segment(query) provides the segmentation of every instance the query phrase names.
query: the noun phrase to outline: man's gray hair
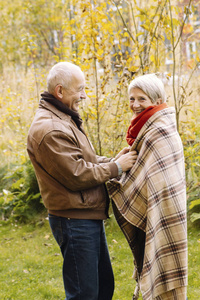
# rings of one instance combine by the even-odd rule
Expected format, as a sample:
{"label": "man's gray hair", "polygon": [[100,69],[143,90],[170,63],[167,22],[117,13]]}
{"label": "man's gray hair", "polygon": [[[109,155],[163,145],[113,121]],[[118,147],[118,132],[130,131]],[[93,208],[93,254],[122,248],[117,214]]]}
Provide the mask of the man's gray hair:
{"label": "man's gray hair", "polygon": [[140,76],[131,81],[128,88],[128,93],[130,93],[131,89],[135,88],[139,88],[140,89],[151,99],[152,103],[154,103],[160,98],[162,101],[162,103],[166,102],[167,99],[163,82],[154,74],[147,74]]}
{"label": "man's gray hair", "polygon": [[52,67],[47,77],[47,88],[49,93],[53,94],[55,87],[59,84],[61,84],[65,89],[69,89],[71,84],[71,81],[73,76],[73,72],[78,70],[78,71],[82,72],[80,68],[76,65],[72,63],[68,62],[59,62]]}

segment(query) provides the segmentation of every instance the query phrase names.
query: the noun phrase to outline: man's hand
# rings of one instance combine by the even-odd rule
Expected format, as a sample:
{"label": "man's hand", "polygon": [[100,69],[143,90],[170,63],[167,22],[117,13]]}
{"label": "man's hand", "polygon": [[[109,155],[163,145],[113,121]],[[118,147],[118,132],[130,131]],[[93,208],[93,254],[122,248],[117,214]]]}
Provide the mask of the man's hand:
{"label": "man's hand", "polygon": [[[121,167],[123,172],[130,170],[135,162],[136,162],[137,156],[138,156],[136,151],[131,151],[127,153],[120,156],[115,162],[118,162],[119,163]],[[123,148],[122,152],[124,150]]]}
{"label": "man's hand", "polygon": [[124,154],[128,153],[130,149],[129,147],[126,147],[124,148],[115,156],[114,161],[115,161],[119,158]]}

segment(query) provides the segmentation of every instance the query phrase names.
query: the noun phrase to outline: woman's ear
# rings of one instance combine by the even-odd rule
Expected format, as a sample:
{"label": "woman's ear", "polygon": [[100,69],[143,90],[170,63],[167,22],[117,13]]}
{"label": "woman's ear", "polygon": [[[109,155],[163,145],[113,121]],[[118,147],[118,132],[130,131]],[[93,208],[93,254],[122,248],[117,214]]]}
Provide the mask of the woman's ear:
{"label": "woman's ear", "polygon": [[162,104],[162,99],[160,98],[159,97],[156,101],[156,105],[158,105]]}

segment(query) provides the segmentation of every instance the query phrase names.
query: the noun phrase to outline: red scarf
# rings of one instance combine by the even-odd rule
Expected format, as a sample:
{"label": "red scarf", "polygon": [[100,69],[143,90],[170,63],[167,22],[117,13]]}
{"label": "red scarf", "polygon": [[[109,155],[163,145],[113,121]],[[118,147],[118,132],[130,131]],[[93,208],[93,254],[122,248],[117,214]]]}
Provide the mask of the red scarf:
{"label": "red scarf", "polygon": [[127,143],[131,146],[135,140],[139,132],[143,126],[151,116],[155,113],[168,107],[166,103],[163,103],[159,105],[150,106],[148,107],[135,118],[132,120],[127,132],[126,137]]}

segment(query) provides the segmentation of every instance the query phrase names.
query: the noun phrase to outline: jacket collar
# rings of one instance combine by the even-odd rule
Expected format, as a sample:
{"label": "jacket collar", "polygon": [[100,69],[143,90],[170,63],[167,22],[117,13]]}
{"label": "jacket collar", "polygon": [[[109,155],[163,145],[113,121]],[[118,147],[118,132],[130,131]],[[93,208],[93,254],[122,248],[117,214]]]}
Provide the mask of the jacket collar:
{"label": "jacket collar", "polygon": [[60,111],[70,116],[76,124],[79,130],[83,122],[78,112],[75,111],[71,109],[66,105],[54,97],[54,95],[50,94],[50,93],[46,91],[41,94],[43,100],[51,104],[57,108]]}
{"label": "jacket collar", "polygon": [[41,99],[39,103],[39,108],[43,108],[48,110],[52,112],[55,115],[62,120],[65,120],[73,122],[77,126],[80,131],[86,135],[85,131],[82,125],[82,123],[79,127],[77,124],[75,121],[76,120],[73,120],[72,116],[69,115],[63,112],[58,109],[52,104],[42,99]]}
{"label": "jacket collar", "polygon": [[71,119],[71,116],[63,112],[58,109],[52,104],[42,99],[41,99],[39,103],[39,108],[44,108],[50,111],[58,117],[63,120],[67,120]]}

